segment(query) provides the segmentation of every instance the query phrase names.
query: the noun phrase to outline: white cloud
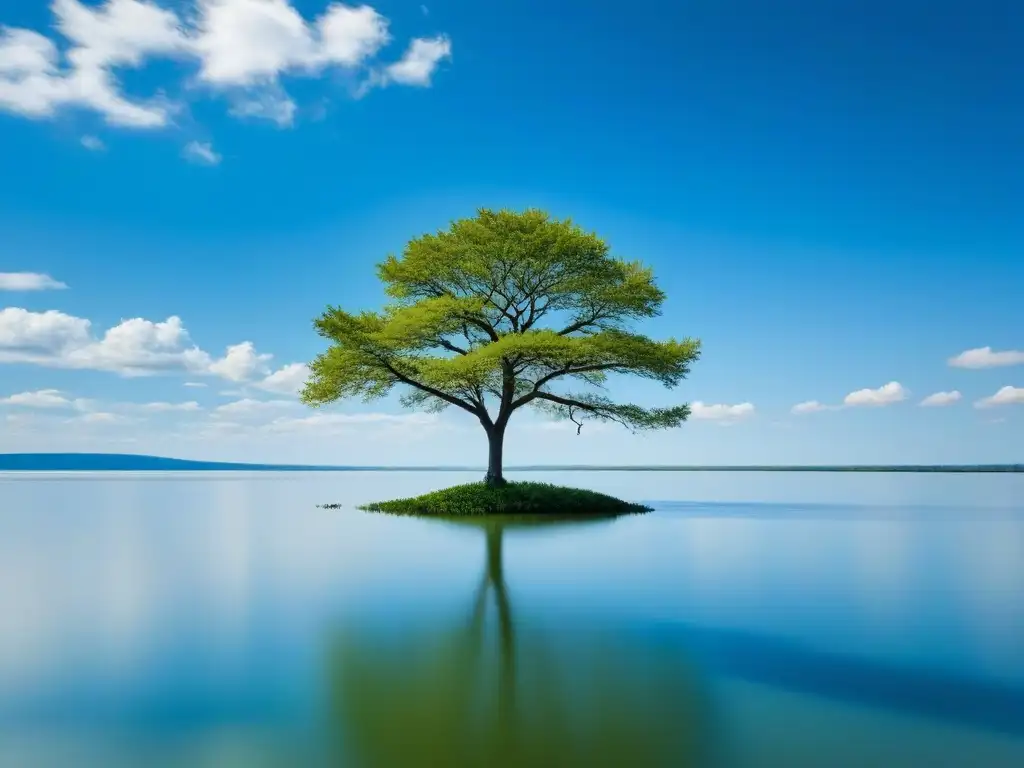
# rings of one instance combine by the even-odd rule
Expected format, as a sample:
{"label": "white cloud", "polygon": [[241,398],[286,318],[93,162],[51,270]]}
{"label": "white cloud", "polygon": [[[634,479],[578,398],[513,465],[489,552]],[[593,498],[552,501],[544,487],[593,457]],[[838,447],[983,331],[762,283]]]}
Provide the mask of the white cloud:
{"label": "white cloud", "polygon": [[81,137],[80,142],[82,146],[91,151],[102,151],[105,147],[103,141],[94,135],[85,135]]}
{"label": "white cloud", "polygon": [[210,364],[209,369],[212,373],[232,382],[241,382],[250,380],[254,375],[265,375],[268,371],[268,362],[273,355],[256,353],[254,344],[248,340],[236,345],[228,346],[225,357]]}
{"label": "white cloud", "polygon": [[1004,386],[993,395],[979,400],[975,404],[975,408],[986,408],[1004,405],[1017,404],[1024,404],[1024,387],[1020,388],[1011,386]]}
{"label": "white cloud", "polygon": [[328,65],[356,67],[375,54],[389,39],[386,19],[368,5],[354,7],[334,3],[313,23],[307,22],[296,9],[284,0],[201,0],[198,4],[195,49],[201,59],[200,78],[207,83],[225,86],[251,86],[275,83],[280,75],[287,73],[315,74]]}
{"label": "white cloud", "polygon": [[182,153],[182,157],[191,162],[202,165],[215,165],[219,164],[222,158],[213,148],[211,144],[207,142],[191,141],[184,146]]}
{"label": "white cloud", "polygon": [[310,372],[308,366],[299,362],[286,365],[270,374],[255,386],[263,390],[279,394],[297,395],[303,387],[309,376]]}
{"label": "white cloud", "polygon": [[57,350],[80,346],[90,342],[90,321],[52,310],[38,313],[15,307],[8,307],[0,310],[0,362],[11,357],[27,357],[36,353],[51,354]]}
{"label": "white cloud", "polygon": [[1024,351],[1009,350],[1005,351],[994,351],[990,346],[986,346],[965,351],[948,360],[949,366],[971,369],[979,369],[1024,364]]}
{"label": "white cloud", "polygon": [[[126,376],[144,376],[165,373],[186,373],[215,376],[238,383],[266,376],[255,384],[267,390],[295,394],[287,388],[295,379],[297,371],[294,365],[284,367],[269,375],[271,355],[258,353],[250,341],[228,346],[223,357],[215,358],[193,343],[181,319],[175,315],[160,323],[138,318],[124,320],[98,338],[93,335],[91,321],[52,310],[39,313],[15,307],[0,309],[0,363],[20,363],[55,368],[107,371]],[[184,384],[191,387],[206,386],[200,382],[190,381]]]}
{"label": "white cloud", "polygon": [[812,400],[799,403],[791,407],[791,413],[796,414],[804,414],[823,411],[832,409],[830,407],[816,400]]}
{"label": "white cloud", "polygon": [[963,398],[959,391],[954,390],[946,392],[937,392],[924,398],[920,403],[921,406],[930,407],[938,407],[951,405]]}
{"label": "white cloud", "polygon": [[695,419],[721,421],[725,422],[738,420],[752,416],[755,411],[754,404],[747,402],[735,405],[719,404],[706,404],[700,401],[696,401],[691,404],[691,416]]}
{"label": "white cloud", "polygon": [[183,386],[190,388],[203,388],[207,387],[207,384],[202,382],[197,382],[187,381],[183,383]]}
{"label": "white cloud", "polygon": [[[106,420],[97,402],[81,398],[71,398],[59,390],[53,389],[46,389],[36,391],[19,393],[0,399],[0,405],[46,410],[63,409],[73,409],[90,415],[90,418],[82,417],[81,421],[90,422]],[[198,402],[190,401],[177,403],[163,402],[135,403],[130,402],[105,404],[107,416],[116,411],[159,413],[178,412],[198,412],[202,410]]]}
{"label": "white cloud", "polygon": [[0,291],[19,291],[26,292],[31,291],[54,290],[66,289],[68,285],[54,279],[47,274],[28,272],[0,272]]}
{"label": "white cloud", "polygon": [[249,398],[244,398],[217,407],[215,411],[217,415],[241,416],[262,413],[269,411],[293,408],[297,405],[295,401],[285,400],[268,400],[262,401]]}
{"label": "white cloud", "polygon": [[[584,417],[582,430],[578,428],[578,424],[567,419],[529,421],[523,421],[517,424],[513,422],[514,426],[519,429],[534,430],[540,430],[545,432],[566,433],[574,435],[588,435],[598,432],[606,432],[611,426],[606,422],[586,421]],[[581,421],[578,416],[577,421]]]}
{"label": "white cloud", "polygon": [[169,117],[169,107],[158,98],[145,101],[133,101],[123,96],[113,70],[120,67],[137,68],[149,57],[175,55],[188,50],[188,42],[174,13],[141,0],[110,0],[102,6],[87,6],[75,0],[53,0],[51,9],[56,19],[56,28],[70,44],[62,62],[56,44],[50,39],[32,30],[3,28],[0,38],[0,108],[35,119],[51,117],[62,107],[82,107],[98,112],[111,124],[141,128],[165,126]]}
{"label": "white cloud", "polygon": [[436,426],[439,422],[438,415],[415,412],[406,414],[366,413],[347,414],[343,413],[317,413],[304,417],[280,417],[267,424],[263,429],[273,432],[323,431],[327,432],[346,431],[356,425],[373,425],[391,427],[411,427],[426,428]]}
{"label": "white cloud", "polygon": [[109,412],[102,412],[98,411],[85,414],[69,421],[76,421],[88,424],[124,424],[131,423],[132,420],[121,415]]}
{"label": "white cloud", "polygon": [[451,57],[451,42],[446,36],[440,36],[435,38],[418,38],[413,40],[403,56],[399,61],[389,65],[383,71],[383,84],[390,83],[413,86],[426,87],[430,85],[432,77],[440,62]]}
{"label": "white cloud", "polygon": [[[296,107],[280,85],[282,75],[316,77],[330,67],[354,71],[367,66],[390,41],[387,19],[369,5],[350,6],[332,1],[315,20],[306,20],[288,0],[191,0],[183,16],[147,0],[113,0],[90,6],[77,0],[52,0],[56,31],[68,42],[63,55],[54,40],[33,30],[0,28],[0,108],[34,119],[52,118],[63,107],[85,108],[101,114],[108,123],[138,128],[156,128],[169,124],[177,106],[157,94],[143,100],[123,95],[116,70],[142,67],[150,58],[179,59],[198,64],[197,83],[227,94],[235,103],[234,114],[265,117],[281,124],[290,123]],[[432,39],[413,39],[402,59],[377,71],[384,73],[379,82],[426,86],[439,60],[450,56],[451,44],[445,36]]]}
{"label": "white cloud", "polygon": [[102,338],[79,347],[62,349],[58,359],[66,364],[59,367],[81,368],[112,371],[128,375],[144,375],[168,370],[207,371],[211,365],[209,355],[193,344],[180,318],[173,316],[162,322],[154,322],[140,318],[129,319],[106,331]]}
{"label": "white cloud", "polygon": [[354,68],[376,54],[391,39],[388,30],[388,20],[368,5],[353,7],[336,3],[330,5],[325,13],[317,21],[320,43],[320,49],[316,57],[319,65],[334,64]]}
{"label": "white cloud", "polygon": [[189,401],[180,403],[160,402],[152,402],[134,406],[140,410],[144,411],[161,413],[172,412],[197,412],[202,410],[198,402],[194,401]]}
{"label": "white cloud", "polygon": [[863,406],[869,406],[876,407],[890,405],[905,400],[908,392],[899,382],[894,381],[876,389],[866,388],[849,393],[844,399],[844,405],[852,407]]}
{"label": "white cloud", "polygon": [[233,104],[229,111],[232,116],[239,118],[249,118],[267,120],[275,123],[280,127],[286,127],[292,124],[298,107],[282,88],[273,86],[268,86],[253,90],[244,90],[233,96]]}
{"label": "white cloud", "polygon": [[57,389],[46,389],[32,392],[25,392],[11,395],[5,398],[0,399],[0,405],[7,405],[31,408],[49,409],[54,408],[69,408],[74,404]]}

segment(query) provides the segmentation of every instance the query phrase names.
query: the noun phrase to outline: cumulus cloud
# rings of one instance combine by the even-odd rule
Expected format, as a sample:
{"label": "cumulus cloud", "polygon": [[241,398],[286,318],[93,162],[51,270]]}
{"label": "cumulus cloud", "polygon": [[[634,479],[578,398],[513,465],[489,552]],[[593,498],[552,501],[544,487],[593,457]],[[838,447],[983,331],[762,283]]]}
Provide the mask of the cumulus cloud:
{"label": "cumulus cloud", "polygon": [[211,144],[207,142],[191,141],[186,144],[182,150],[182,157],[190,162],[201,165],[209,165],[211,166],[219,164],[222,158],[213,148]]}
{"label": "cumulus cloud", "polygon": [[296,395],[302,389],[310,374],[308,366],[300,362],[286,365],[271,373],[255,386],[265,391],[280,394]]}
{"label": "cumulus cloud", "polygon": [[86,108],[101,114],[109,124],[143,128],[159,127],[168,123],[169,109],[159,98],[132,100],[122,95],[113,70],[120,68],[137,68],[150,57],[173,55],[187,51],[189,44],[175,14],[154,4],[137,0],[110,0],[102,6],[87,6],[75,0],[54,0],[51,9],[55,17],[55,28],[69,43],[62,58],[54,41],[32,30],[4,28],[0,34],[0,107],[30,118],[50,118],[60,109],[66,107]]}
{"label": "cumulus cloud", "polygon": [[193,344],[180,318],[173,316],[162,322],[154,322],[141,318],[129,319],[106,331],[101,338],[79,347],[60,349],[60,359],[68,363],[67,367],[115,371],[127,375],[141,375],[168,370],[204,371],[211,367],[209,355]]}
{"label": "cumulus cloud", "polygon": [[844,405],[850,407],[866,406],[873,407],[880,407],[900,402],[906,399],[908,392],[899,382],[892,381],[876,389],[866,388],[849,393],[844,399]]}
{"label": "cumulus cloud", "polygon": [[8,307],[0,310],[0,362],[13,356],[17,358],[28,357],[37,352],[46,353],[65,348],[82,346],[90,341],[90,322],[55,310],[38,313],[15,307]]}
{"label": "cumulus cloud", "polygon": [[726,422],[737,421],[752,416],[756,409],[752,403],[746,402],[734,405],[720,404],[706,404],[700,401],[696,401],[691,404],[691,415],[694,419]]}
{"label": "cumulus cloud", "polygon": [[815,400],[800,402],[791,408],[791,413],[796,414],[805,414],[829,410],[831,407]]}
{"label": "cumulus cloud", "polygon": [[0,363],[19,363],[40,365],[44,367],[108,371],[127,376],[140,376],[177,372],[218,376],[233,381],[244,375],[261,375],[268,370],[266,363],[271,356],[257,353],[250,341],[229,347],[223,358],[215,358],[194,344],[179,317],[173,316],[159,323],[139,318],[125,320],[99,337],[93,335],[91,321],[54,310],[38,313],[10,306],[0,311]]}
{"label": "cumulus cloud", "polygon": [[[174,59],[196,66],[195,83],[227,94],[235,103],[232,113],[266,117],[280,124],[290,123],[295,107],[279,83],[282,76],[317,77],[330,67],[356,71],[367,67],[390,41],[389,21],[370,5],[351,6],[332,1],[314,20],[308,20],[287,0],[192,0],[181,14],[147,0],[111,0],[91,6],[76,0],[53,0],[50,7],[63,45],[32,29],[0,28],[0,108],[34,119],[50,118],[65,107],[85,108],[101,115],[110,124],[138,128],[158,128],[172,121],[175,105],[158,92],[145,97],[126,96],[116,74],[119,70],[139,68],[152,59]],[[377,80],[406,85],[427,85],[440,60],[450,56],[451,44],[446,36],[432,39],[415,38],[399,61],[373,69],[385,74]]]}
{"label": "cumulus cloud", "polygon": [[367,4],[356,7],[333,3],[313,22],[307,22],[297,10],[284,0],[201,0],[198,4],[198,15],[195,32],[195,49],[201,60],[200,78],[206,82],[217,85],[250,86],[276,81],[281,74],[314,74],[329,66],[356,67],[375,54],[389,41],[388,20]]}
{"label": "cumulus cloud", "polygon": [[921,406],[928,407],[939,407],[951,405],[963,398],[959,391],[954,390],[949,392],[940,391],[925,397],[920,403]]}
{"label": "cumulus cloud", "polygon": [[240,344],[229,346],[223,358],[210,364],[209,368],[212,373],[232,382],[242,382],[250,380],[253,376],[266,374],[268,370],[268,361],[272,359],[272,355],[257,353],[254,344],[249,341],[245,341]]}
{"label": "cumulus cloud", "polygon": [[50,409],[55,408],[69,408],[74,404],[57,389],[46,389],[36,391],[19,393],[0,399],[0,405],[6,405],[30,408]]}
{"label": "cumulus cloud", "polygon": [[68,285],[54,279],[47,274],[28,272],[0,272],[0,291],[17,291],[22,292],[66,289]]}
{"label": "cumulus cloud", "polygon": [[1005,351],[995,351],[988,346],[967,350],[947,360],[950,366],[969,369],[979,369],[1024,364],[1024,351],[1009,350]]}
{"label": "cumulus cloud", "polygon": [[975,408],[987,408],[1005,405],[1018,404],[1024,404],[1024,388],[1020,388],[1011,386],[1004,386],[993,395],[979,400],[975,404]]}

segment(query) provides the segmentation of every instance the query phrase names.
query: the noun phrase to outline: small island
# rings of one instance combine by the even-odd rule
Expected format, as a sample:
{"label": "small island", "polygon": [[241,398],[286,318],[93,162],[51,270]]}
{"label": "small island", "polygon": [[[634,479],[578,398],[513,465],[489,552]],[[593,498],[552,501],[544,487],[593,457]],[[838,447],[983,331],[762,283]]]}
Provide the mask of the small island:
{"label": "small island", "polygon": [[672,388],[684,380],[700,354],[700,340],[686,338],[657,341],[633,331],[634,322],[659,315],[665,298],[648,266],[612,256],[605,241],[568,220],[558,220],[539,210],[514,211],[481,209],[475,217],[452,222],[448,229],[410,240],[400,257],[388,256],[376,269],[391,302],[378,312],[351,312],[331,306],[313,322],[316,330],[331,345],[309,365],[311,374],[300,396],[313,408],[353,397],[368,401],[385,397],[397,387],[403,390],[402,405],[436,412],[453,406],[477,418],[487,438],[488,466],[483,483],[459,486],[420,497],[373,504],[366,509],[410,515],[463,516],[523,514],[602,515],[647,511],[638,505],[588,491],[534,483],[507,483],[503,473],[503,449],[506,429],[513,414],[528,406],[574,423],[578,435],[587,420],[615,422],[634,432],[678,427],[691,413],[686,404],[651,408],[611,400],[603,392],[609,376],[637,376]]}
{"label": "small island", "polygon": [[371,503],[361,506],[362,510],[398,515],[410,515],[446,518],[489,516],[515,517],[528,516],[542,516],[548,518],[579,516],[605,517],[650,512],[651,508],[641,504],[624,501],[608,495],[592,491],[534,482],[508,482],[495,486],[480,482],[456,486],[411,498]]}

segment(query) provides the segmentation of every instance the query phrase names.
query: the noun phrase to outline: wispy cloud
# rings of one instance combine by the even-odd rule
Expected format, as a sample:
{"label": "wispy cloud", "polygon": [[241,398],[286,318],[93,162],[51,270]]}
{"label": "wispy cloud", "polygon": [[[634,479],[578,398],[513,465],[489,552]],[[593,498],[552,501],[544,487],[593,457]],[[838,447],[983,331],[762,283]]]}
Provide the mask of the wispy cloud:
{"label": "wispy cloud", "polygon": [[217,165],[221,162],[222,158],[213,148],[211,144],[207,142],[191,141],[185,145],[182,151],[182,156],[187,160],[195,164],[212,166]]}
{"label": "wispy cloud", "polygon": [[31,272],[0,272],[0,291],[9,291],[28,292],[50,290],[62,290],[67,288],[66,284],[54,279],[47,274]]}
{"label": "wispy cloud", "polygon": [[796,414],[806,414],[835,409],[835,407],[826,405],[816,400],[809,400],[794,405],[791,409],[791,413]]}
{"label": "wispy cloud", "polygon": [[69,399],[62,391],[55,389],[43,389],[41,390],[23,392],[0,398],[0,405],[14,406],[24,408],[47,409],[80,408],[84,406],[85,401]]}
{"label": "wispy cloud", "polygon": [[218,406],[215,410],[215,414],[234,417],[251,416],[276,411],[287,410],[297,407],[297,402],[293,400],[258,400],[250,398],[244,398],[239,400]]}
{"label": "wispy cloud", "polygon": [[350,431],[353,427],[362,426],[415,428],[420,429],[436,426],[441,422],[436,414],[413,412],[402,414],[374,413],[317,413],[302,417],[280,417],[265,425],[264,430],[272,432],[325,432]]}
{"label": "wispy cloud", "polygon": [[91,151],[101,151],[105,149],[105,145],[103,141],[94,135],[86,135],[80,138],[80,142],[82,146]]}

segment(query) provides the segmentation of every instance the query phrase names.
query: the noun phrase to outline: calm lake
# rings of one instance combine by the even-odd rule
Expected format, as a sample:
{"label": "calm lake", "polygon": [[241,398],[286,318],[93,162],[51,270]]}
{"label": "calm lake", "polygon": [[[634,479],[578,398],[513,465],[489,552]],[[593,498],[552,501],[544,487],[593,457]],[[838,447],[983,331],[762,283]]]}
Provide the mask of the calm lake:
{"label": "calm lake", "polygon": [[[878,766],[1018,768],[1024,764],[1024,475],[959,475],[581,472],[512,475],[599,490],[651,503],[656,512],[612,521],[503,528],[371,515],[350,506],[479,479],[464,473],[0,474],[0,766],[499,766],[720,766],[731,768]],[[341,502],[342,510],[317,509],[323,502]]]}

